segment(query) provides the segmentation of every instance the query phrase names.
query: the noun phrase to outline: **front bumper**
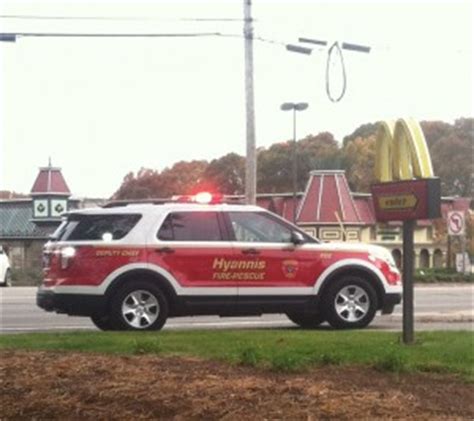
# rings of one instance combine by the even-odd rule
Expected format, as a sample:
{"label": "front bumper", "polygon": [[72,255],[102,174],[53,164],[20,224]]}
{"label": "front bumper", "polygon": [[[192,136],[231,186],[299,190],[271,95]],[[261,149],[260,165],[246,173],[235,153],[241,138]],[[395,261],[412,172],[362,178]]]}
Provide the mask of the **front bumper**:
{"label": "front bumper", "polygon": [[49,290],[44,290],[40,288],[37,292],[36,300],[37,306],[46,311],[53,312],[62,313],[70,315],[83,316],[90,316],[104,313],[105,309],[105,301],[104,297],[100,295],[80,294],[59,294]]}
{"label": "front bumper", "polygon": [[402,295],[401,293],[387,293],[386,295],[385,293],[382,309],[381,307],[382,314],[392,314],[395,306],[396,305],[401,303]]}

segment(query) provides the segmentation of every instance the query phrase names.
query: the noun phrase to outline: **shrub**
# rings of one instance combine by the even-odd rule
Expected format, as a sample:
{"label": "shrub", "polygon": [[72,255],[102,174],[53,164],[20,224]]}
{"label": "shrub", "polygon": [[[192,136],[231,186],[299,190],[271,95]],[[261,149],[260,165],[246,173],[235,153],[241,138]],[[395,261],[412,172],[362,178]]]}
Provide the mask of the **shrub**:
{"label": "shrub", "polygon": [[422,268],[415,270],[415,282],[422,283],[435,283],[439,282],[452,283],[469,283],[474,282],[474,276],[472,273],[467,275],[459,273],[452,269],[442,268]]}
{"label": "shrub", "polygon": [[21,269],[11,269],[12,279],[12,286],[39,286],[42,282],[43,278],[43,274],[42,269],[33,268]]}

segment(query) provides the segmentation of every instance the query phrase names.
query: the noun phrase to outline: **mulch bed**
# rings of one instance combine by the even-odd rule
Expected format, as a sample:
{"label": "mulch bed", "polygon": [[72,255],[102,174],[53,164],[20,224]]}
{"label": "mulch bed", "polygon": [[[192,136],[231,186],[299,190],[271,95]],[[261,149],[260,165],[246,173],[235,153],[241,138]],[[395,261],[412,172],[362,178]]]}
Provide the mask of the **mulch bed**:
{"label": "mulch bed", "polygon": [[0,351],[0,420],[34,419],[41,420],[128,420],[152,419],[201,420],[222,419],[226,420],[283,419],[291,420],[392,418],[397,419],[470,419],[474,418],[474,385],[466,383],[454,376],[438,375],[381,373],[372,369],[357,367],[329,366],[295,374],[285,374],[228,365],[224,363],[187,358],[148,356],[119,356],[76,353],[11,351]]}

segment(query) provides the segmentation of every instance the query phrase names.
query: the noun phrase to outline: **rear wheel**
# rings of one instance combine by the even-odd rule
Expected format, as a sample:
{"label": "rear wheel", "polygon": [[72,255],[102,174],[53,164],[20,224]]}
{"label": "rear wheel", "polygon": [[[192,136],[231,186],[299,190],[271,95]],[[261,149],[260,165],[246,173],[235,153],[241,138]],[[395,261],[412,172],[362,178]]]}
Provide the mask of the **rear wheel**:
{"label": "rear wheel", "polygon": [[11,287],[12,285],[12,279],[11,270],[9,269],[7,269],[4,276],[3,282],[1,285],[1,286],[6,287]]}
{"label": "rear wheel", "polygon": [[287,317],[294,323],[303,328],[312,329],[317,327],[326,320],[321,313],[312,313],[296,312],[291,313],[287,313]]}
{"label": "rear wheel", "polygon": [[346,276],[335,281],[328,289],[323,297],[324,311],[328,321],[332,327],[340,329],[361,328],[366,327],[373,319],[375,315],[377,307],[377,295],[372,285],[364,278],[353,276]]}
{"label": "rear wheel", "polygon": [[166,321],[168,314],[168,302],[166,297],[160,289],[154,285],[148,282],[133,282],[125,285],[116,293],[111,302],[111,307],[110,320],[113,328],[120,330],[135,330],[139,331],[150,330],[158,330],[162,328]]}
{"label": "rear wheel", "polygon": [[105,315],[100,315],[102,316],[91,316],[90,318],[94,325],[101,330],[106,331],[114,330],[113,325],[111,321],[109,316]]}

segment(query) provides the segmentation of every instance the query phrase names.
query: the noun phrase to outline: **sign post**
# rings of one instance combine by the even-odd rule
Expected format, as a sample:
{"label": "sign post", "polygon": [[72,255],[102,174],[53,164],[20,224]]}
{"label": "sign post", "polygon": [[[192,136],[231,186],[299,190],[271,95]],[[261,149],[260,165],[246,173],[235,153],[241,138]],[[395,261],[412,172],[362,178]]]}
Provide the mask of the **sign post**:
{"label": "sign post", "polygon": [[395,122],[382,122],[378,129],[376,144],[375,175],[378,183],[371,185],[376,217],[378,222],[397,221],[403,221],[403,343],[410,344],[415,342],[414,327],[414,289],[413,284],[414,262],[414,233],[417,219],[435,219],[441,216],[440,189],[440,180],[434,176],[430,157],[424,136],[420,126],[416,121],[409,119],[400,119]]}
{"label": "sign post", "polygon": [[410,344],[414,342],[414,285],[413,281],[414,263],[414,236],[415,220],[408,220],[403,222],[403,303],[403,342],[406,344]]}
{"label": "sign post", "polygon": [[461,244],[461,267],[459,271],[457,261],[455,266],[457,271],[465,274],[467,271],[468,263],[466,260],[466,249],[465,226],[465,214],[460,211],[449,211],[448,214],[447,223],[449,236],[459,236]]}

